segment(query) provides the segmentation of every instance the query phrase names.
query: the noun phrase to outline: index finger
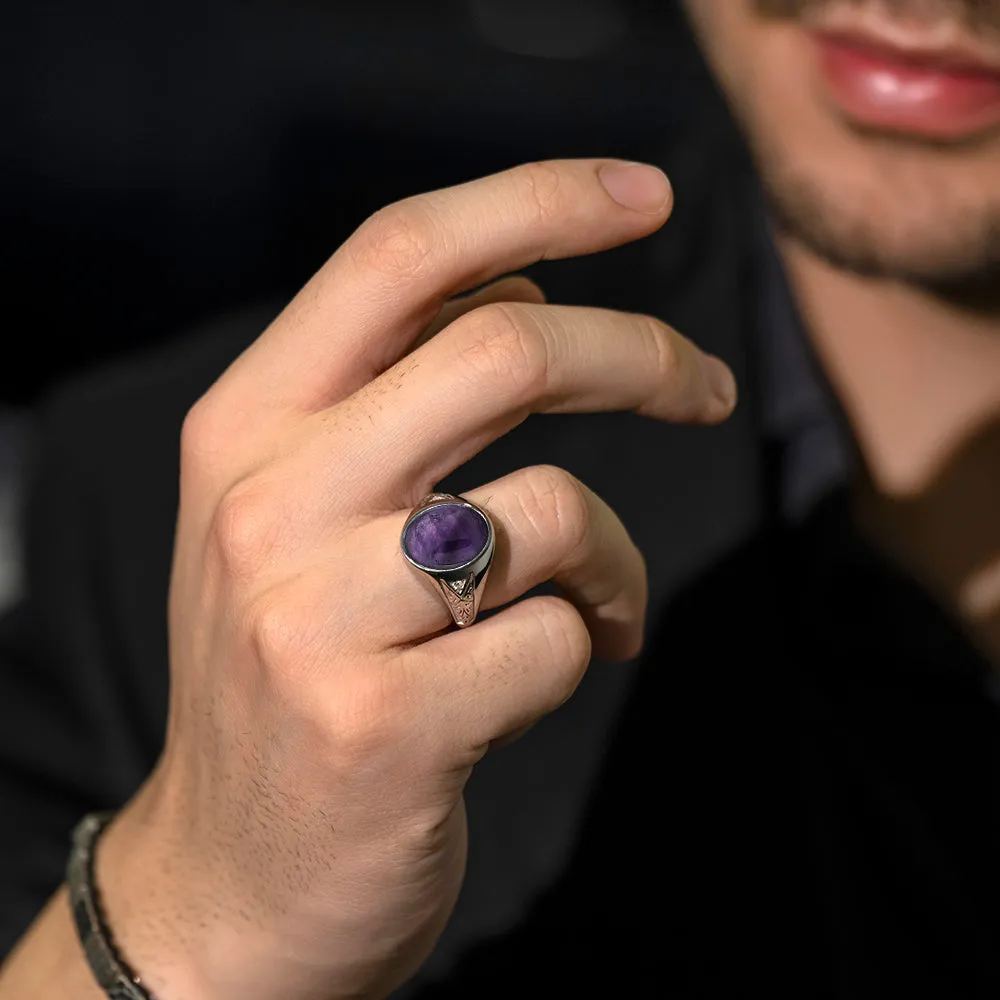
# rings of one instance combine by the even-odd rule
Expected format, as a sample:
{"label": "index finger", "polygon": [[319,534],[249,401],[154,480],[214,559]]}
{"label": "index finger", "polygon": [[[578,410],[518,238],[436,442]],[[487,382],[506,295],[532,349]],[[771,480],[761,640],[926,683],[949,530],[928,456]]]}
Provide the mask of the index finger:
{"label": "index finger", "polygon": [[673,199],[666,176],[655,167],[605,159],[578,159],[527,164],[465,184],[409,198],[384,208],[368,219],[307,284],[265,333],[248,349],[226,375],[228,382],[253,395],[255,404],[313,412],[349,394],[396,362],[448,297],[536,261],[595,253],[652,233],[667,219]]}

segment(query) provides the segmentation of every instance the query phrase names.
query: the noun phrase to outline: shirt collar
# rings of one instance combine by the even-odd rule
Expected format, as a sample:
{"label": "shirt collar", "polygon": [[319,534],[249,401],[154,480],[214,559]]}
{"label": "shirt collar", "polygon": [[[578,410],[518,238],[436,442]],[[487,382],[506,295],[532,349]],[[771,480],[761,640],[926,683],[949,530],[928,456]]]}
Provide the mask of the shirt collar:
{"label": "shirt collar", "polygon": [[757,362],[763,432],[767,438],[780,444],[783,457],[780,470],[779,493],[783,517],[799,523],[825,495],[844,484],[852,475],[851,438],[832,390],[809,343],[802,319],[796,306],[763,209],[755,229],[758,272]]}

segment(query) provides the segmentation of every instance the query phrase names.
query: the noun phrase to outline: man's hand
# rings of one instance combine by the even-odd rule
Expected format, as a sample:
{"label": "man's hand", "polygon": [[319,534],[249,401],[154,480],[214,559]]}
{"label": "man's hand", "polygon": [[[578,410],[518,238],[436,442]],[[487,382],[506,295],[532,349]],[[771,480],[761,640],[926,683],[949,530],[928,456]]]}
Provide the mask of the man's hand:
{"label": "man's hand", "polygon": [[736,392],[729,369],[654,318],[546,304],[536,285],[510,277],[466,299],[450,297],[538,260],[589,253],[646,235],[660,226],[669,212],[670,188],[658,171],[616,162],[582,160],[536,164],[392,205],[367,220],[193,409],[183,428],[180,509],[170,603],[172,695],[166,747],[154,774],[105,836],[96,872],[119,948],[163,1000],[297,1000],[384,996],[419,967],[447,920],[462,881],[466,841],[462,791],[472,768],[494,740],[523,728],[570,697],[592,654],[623,659],[639,651],[646,595],[644,562],[615,514],[580,482],[556,467],[527,468],[466,494],[492,514],[499,539],[483,607],[505,606],[542,581],[555,579],[568,599],[538,597],[516,603],[463,631],[450,630],[445,605],[418,580],[399,552],[399,533],[409,510],[437,481],[532,413],[628,409],[666,420],[713,423],[729,415]]}

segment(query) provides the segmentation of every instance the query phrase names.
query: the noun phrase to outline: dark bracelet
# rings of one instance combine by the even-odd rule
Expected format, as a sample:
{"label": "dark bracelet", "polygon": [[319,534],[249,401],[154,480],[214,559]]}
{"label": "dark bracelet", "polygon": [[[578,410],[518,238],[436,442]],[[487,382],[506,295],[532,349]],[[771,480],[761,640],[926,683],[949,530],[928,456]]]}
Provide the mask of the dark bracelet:
{"label": "dark bracelet", "polygon": [[67,866],[67,879],[71,907],[81,944],[91,970],[99,986],[113,1000],[156,1000],[143,986],[140,978],[121,956],[115,946],[104,916],[94,878],[94,849],[99,837],[113,817],[114,813],[95,813],[87,816],[77,825],[72,836],[72,848]]}

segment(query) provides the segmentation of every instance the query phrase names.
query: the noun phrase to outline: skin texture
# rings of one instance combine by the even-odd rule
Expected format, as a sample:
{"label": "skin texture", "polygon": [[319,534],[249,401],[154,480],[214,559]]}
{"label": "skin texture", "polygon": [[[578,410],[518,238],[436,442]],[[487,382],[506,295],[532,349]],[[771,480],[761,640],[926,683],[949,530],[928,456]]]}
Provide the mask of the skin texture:
{"label": "skin texture", "polygon": [[[499,526],[498,548],[483,607],[505,606],[541,581],[555,579],[567,598],[536,597],[516,603],[465,631],[454,631],[441,599],[415,581],[397,546],[408,510],[447,473],[532,413],[630,409],[657,419],[712,424],[727,417],[736,400],[729,369],[654,318],[545,304],[540,289],[524,279],[509,279],[470,298],[448,301],[456,294],[538,259],[591,252],[646,235],[666,221],[672,200],[668,182],[655,168],[581,159],[532,165],[390,206],[369,219],[190,412],[182,432],[181,498],[170,602],[171,703],[165,752],[153,775],[108,832],[97,855],[98,876],[116,941],[156,994],[166,997],[307,1000],[384,996],[419,966],[447,920],[461,884],[467,843],[462,791],[472,768],[493,742],[520,731],[570,697],[594,650],[610,658],[632,657],[640,646],[646,598],[644,561],[615,514],[582,484],[557,467],[528,468],[469,493]],[[55,901],[6,971],[0,997],[40,995],[34,971],[69,947],[65,909]]]}

